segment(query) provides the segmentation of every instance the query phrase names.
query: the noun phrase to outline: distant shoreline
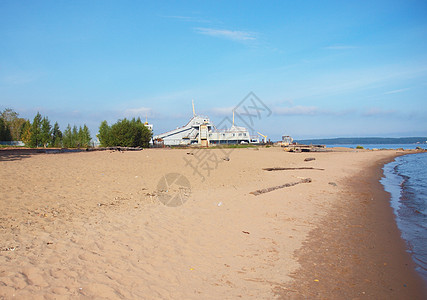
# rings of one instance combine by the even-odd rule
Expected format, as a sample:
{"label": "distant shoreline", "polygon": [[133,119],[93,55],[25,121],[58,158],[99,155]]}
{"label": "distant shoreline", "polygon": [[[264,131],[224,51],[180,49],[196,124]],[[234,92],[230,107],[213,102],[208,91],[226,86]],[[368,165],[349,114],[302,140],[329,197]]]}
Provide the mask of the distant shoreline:
{"label": "distant shoreline", "polygon": [[367,137],[361,138],[353,137],[351,138],[340,138],[318,139],[308,139],[294,140],[297,142],[303,144],[314,144],[337,145],[342,145],[355,144],[353,145],[362,144],[377,144],[381,145],[386,144],[423,144],[425,145],[427,141],[427,137],[411,137],[393,138],[371,137]]}

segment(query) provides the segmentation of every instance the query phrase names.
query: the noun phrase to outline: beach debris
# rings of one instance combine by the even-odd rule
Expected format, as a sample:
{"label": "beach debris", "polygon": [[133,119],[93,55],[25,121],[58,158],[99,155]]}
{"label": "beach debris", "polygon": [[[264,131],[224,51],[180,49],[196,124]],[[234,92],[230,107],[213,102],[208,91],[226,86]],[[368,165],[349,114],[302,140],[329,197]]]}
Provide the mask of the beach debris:
{"label": "beach debris", "polygon": [[318,279],[314,279],[315,282],[319,282],[319,280]]}
{"label": "beach debris", "polygon": [[305,158],[304,161],[306,161],[306,162],[315,160],[315,158],[311,157],[307,157],[309,158]]}
{"label": "beach debris", "polygon": [[336,187],[338,185],[334,182],[329,182],[328,184]]}
{"label": "beach debris", "polygon": [[228,157],[223,157],[222,159],[225,161],[230,161],[230,158]]}
{"label": "beach debris", "polygon": [[194,155],[194,153],[190,152],[185,153],[188,155]]}
{"label": "beach debris", "polygon": [[8,247],[0,250],[3,251],[12,251],[12,252],[16,250],[17,247]]}
{"label": "beach debris", "polygon": [[290,170],[323,170],[321,171],[326,170],[321,168],[307,167],[274,167],[272,168],[263,168],[263,170],[269,171],[273,171]]}
{"label": "beach debris", "polygon": [[258,190],[249,193],[257,196],[261,194],[267,193],[275,190],[294,186],[298,184],[305,183],[310,183],[312,182],[311,178],[306,178],[296,182],[286,183],[282,185],[272,187]]}
{"label": "beach debris", "polygon": [[218,207],[222,205],[222,202],[219,202],[217,205]]}
{"label": "beach debris", "polygon": [[250,234],[250,232],[246,231],[241,231],[245,234]]}

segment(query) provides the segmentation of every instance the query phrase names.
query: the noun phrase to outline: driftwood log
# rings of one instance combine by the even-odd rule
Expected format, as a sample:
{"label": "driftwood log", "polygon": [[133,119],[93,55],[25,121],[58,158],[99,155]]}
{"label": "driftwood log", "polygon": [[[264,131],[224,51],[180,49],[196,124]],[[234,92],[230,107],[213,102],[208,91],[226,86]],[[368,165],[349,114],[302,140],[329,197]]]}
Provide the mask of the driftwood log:
{"label": "driftwood log", "polygon": [[307,178],[300,180],[300,181],[288,183],[281,185],[268,188],[264,189],[257,190],[252,192],[249,193],[257,196],[261,194],[267,193],[275,190],[284,188],[294,186],[298,184],[305,183],[310,183],[312,182],[311,178]]}
{"label": "driftwood log", "polygon": [[321,171],[325,170],[321,168],[307,167],[275,167],[273,168],[263,168],[263,170],[270,171],[290,170],[306,170],[304,169],[311,170],[323,170]]}

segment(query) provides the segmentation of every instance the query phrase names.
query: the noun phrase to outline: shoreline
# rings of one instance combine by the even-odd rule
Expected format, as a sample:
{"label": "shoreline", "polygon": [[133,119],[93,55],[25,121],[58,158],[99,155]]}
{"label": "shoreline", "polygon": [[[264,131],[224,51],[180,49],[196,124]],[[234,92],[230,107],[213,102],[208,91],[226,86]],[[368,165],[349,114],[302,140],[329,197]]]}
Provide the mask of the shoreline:
{"label": "shoreline", "polygon": [[[356,176],[345,180],[342,199],[349,198],[354,202],[346,201],[335,205],[321,223],[319,227],[310,232],[308,237],[303,246],[295,253],[301,266],[292,276],[294,280],[288,285],[276,289],[276,294],[283,299],[291,297],[316,298],[359,298],[382,299],[425,299],[427,295],[427,288],[421,276],[416,270],[416,265],[411,256],[407,251],[407,247],[397,226],[396,217],[390,203],[391,195],[386,191],[380,181],[383,175],[383,169],[384,165],[391,162],[397,157],[414,153],[396,153],[395,157],[380,159]],[[332,272],[340,274],[329,278]]]}

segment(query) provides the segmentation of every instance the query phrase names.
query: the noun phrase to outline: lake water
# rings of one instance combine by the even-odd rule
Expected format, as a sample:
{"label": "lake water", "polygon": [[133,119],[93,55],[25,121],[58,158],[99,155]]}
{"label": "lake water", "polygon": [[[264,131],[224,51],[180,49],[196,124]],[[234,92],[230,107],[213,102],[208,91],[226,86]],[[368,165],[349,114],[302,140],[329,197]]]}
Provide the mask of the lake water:
{"label": "lake water", "polygon": [[386,191],[391,194],[391,205],[394,211],[396,221],[402,237],[406,241],[408,251],[416,264],[417,270],[421,275],[427,284],[427,153],[420,153],[416,154],[411,154],[398,157],[392,162],[384,166],[384,176],[381,181]]}
{"label": "lake water", "polygon": [[418,147],[425,149],[427,149],[427,144],[362,144],[358,145],[352,144],[345,144],[341,145],[337,144],[332,144],[330,145],[326,145],[327,148],[338,147],[354,148],[354,150],[357,146],[361,146],[365,149],[401,149],[399,148],[408,149],[415,149]]}

